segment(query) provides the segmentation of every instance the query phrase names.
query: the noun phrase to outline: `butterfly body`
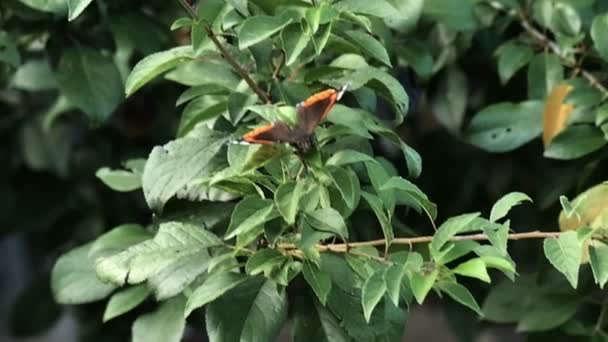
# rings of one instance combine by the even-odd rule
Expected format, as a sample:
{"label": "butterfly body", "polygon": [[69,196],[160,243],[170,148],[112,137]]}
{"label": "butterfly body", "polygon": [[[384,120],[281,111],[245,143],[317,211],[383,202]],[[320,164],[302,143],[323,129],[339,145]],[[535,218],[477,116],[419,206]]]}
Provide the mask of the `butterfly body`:
{"label": "butterfly body", "polygon": [[314,131],[318,124],[324,120],[333,106],[341,97],[348,86],[344,86],[339,89],[329,89],[315,94],[304,101],[297,105],[297,123],[295,127],[291,127],[285,123],[280,121],[257,128],[244,135],[242,140],[247,143],[267,144],[280,143],[288,143],[294,147],[300,153],[307,153],[314,144],[315,137]]}

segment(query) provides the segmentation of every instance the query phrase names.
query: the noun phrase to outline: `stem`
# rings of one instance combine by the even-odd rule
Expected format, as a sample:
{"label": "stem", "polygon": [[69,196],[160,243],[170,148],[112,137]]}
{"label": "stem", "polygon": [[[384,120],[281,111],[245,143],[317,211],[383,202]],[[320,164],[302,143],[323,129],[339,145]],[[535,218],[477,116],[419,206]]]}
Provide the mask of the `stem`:
{"label": "stem", "polygon": [[[254,92],[266,103],[271,103],[271,100],[268,96],[253,80],[249,74],[236,60],[218,38],[209,25],[204,26],[208,36],[220,52],[224,58],[231,66],[245,81]],[[193,7],[189,4],[187,0],[177,0],[192,19],[198,20],[198,16]]]}
{"label": "stem", "polygon": [[[535,28],[530,22],[524,13],[520,13],[519,16],[520,24],[529,35],[536,40],[542,45],[550,49],[556,55],[563,60],[568,60],[567,52],[561,49],[559,45],[550,39],[544,34]],[[592,74],[586,70],[581,67],[580,70],[581,75],[590,83],[590,85],[596,88],[603,93],[604,98],[608,97],[608,89]]]}
{"label": "stem", "polygon": [[[320,252],[330,252],[345,253],[351,248],[367,246],[385,246],[387,242],[383,239],[369,241],[334,244],[318,244],[314,247]],[[539,239],[543,238],[558,237],[562,232],[549,232],[534,231],[530,232],[508,234],[508,240]],[[411,245],[415,244],[428,243],[432,241],[433,236],[420,236],[422,237],[402,238],[397,238],[391,241],[390,245]],[[450,241],[483,241],[490,240],[486,234],[481,233],[477,234],[455,236],[450,239]],[[297,246],[293,244],[279,244],[278,247],[284,250],[298,250]]]}

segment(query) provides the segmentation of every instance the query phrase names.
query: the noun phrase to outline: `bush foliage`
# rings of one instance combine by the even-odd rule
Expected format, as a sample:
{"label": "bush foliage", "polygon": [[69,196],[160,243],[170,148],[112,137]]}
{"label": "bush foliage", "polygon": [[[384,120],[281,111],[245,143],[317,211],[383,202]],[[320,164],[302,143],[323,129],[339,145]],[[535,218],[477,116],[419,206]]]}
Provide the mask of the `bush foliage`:
{"label": "bush foliage", "polygon": [[[423,303],[433,293],[470,311],[471,322],[454,328],[461,337],[479,330],[480,322],[514,323],[519,331],[546,337],[558,332],[583,339],[606,340],[603,287],[608,280],[607,222],[604,147],[608,139],[608,91],[604,85],[608,67],[608,3],[598,0],[313,0],[307,1],[233,0],[124,2],[109,0],[12,0],[1,3],[0,79],[8,88],[0,93],[0,105],[12,111],[0,124],[16,157],[1,155],[4,162],[15,161],[6,172],[9,222],[19,222],[18,231],[42,226],[50,234],[64,222],[74,226],[48,245],[68,251],[57,259],[50,276],[52,294],[59,304],[86,304],[108,298],[101,320],[131,324],[132,341],[181,341],[187,323],[207,334],[210,341],[273,341],[290,320],[295,341],[400,341],[410,307]],[[279,121],[296,124],[296,104],[319,91],[349,85],[348,91],[316,131],[315,148],[303,154],[286,145],[234,144],[244,133],[265,123]],[[489,182],[499,188],[488,197],[476,196],[485,177],[479,159],[508,158]],[[407,129],[410,125],[443,127],[431,150],[419,134]],[[22,168],[54,178],[35,184],[17,183],[34,175],[20,175]],[[500,186],[500,171],[525,180],[518,185]],[[102,336],[113,336],[103,325],[92,330]],[[167,116],[176,106],[182,109],[179,118]],[[27,219],[25,209],[43,216]],[[508,192],[513,187],[532,193]],[[508,216],[513,206],[520,215]]]}

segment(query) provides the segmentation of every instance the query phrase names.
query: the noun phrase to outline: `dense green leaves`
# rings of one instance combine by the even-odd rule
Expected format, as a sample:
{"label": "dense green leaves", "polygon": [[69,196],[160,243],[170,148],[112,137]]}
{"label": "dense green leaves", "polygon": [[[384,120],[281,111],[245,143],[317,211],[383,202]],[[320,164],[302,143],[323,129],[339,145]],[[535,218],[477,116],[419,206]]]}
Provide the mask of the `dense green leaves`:
{"label": "dense green leaves", "polygon": [[123,88],[122,81],[119,71],[112,60],[89,47],[77,45],[65,51],[60,60],[57,72],[57,80],[59,87],[68,100],[95,121],[104,121],[114,110],[123,98]]}
{"label": "dense green leaves", "polygon": [[[284,326],[292,311],[294,341],[400,341],[403,335],[406,306],[423,303],[432,291],[494,321],[514,323],[521,332],[544,331],[562,326],[567,333],[599,334],[605,322],[590,322],[598,308],[580,300],[557,271],[535,273],[522,283],[490,284],[490,267],[517,281],[515,260],[524,260],[516,248],[507,249],[512,222],[504,219],[514,206],[536,197],[541,208],[550,208],[560,196],[602,174],[601,153],[591,154],[605,146],[608,129],[603,78],[608,54],[605,6],[593,1],[537,1],[524,8],[522,1],[416,0],[341,0],[335,1],[213,0],[196,4],[194,16],[173,21],[178,4],[147,4],[143,13],[138,4],[110,5],[104,0],[68,0],[20,0],[35,10],[54,13],[54,17],[11,3],[0,6],[7,23],[0,35],[0,79],[11,88],[0,92],[0,101],[10,117],[0,123],[9,146],[19,145],[24,155],[7,153],[8,176],[19,173],[19,182],[34,170],[65,178],[66,196],[56,201],[67,208],[56,212],[22,200],[23,187],[16,181],[0,187],[5,210],[23,218],[17,207],[36,213],[35,227],[78,227],[78,239],[103,231],[102,223],[134,214],[150,226],[123,225],[60,257],[52,273],[52,289],[57,301],[71,304],[97,301],[123,285],[109,300],[103,319],[116,321],[151,297],[132,327],[133,341],[180,341],[189,315],[196,321],[204,314],[209,341],[274,341]],[[573,230],[544,241],[544,251],[551,264],[576,288],[580,264],[588,259],[596,282],[602,288],[608,280],[603,215],[584,216],[574,202],[565,213]],[[307,114],[321,114],[322,95],[297,108],[294,104],[324,88],[350,85],[342,100],[315,129],[312,149],[306,153],[283,142],[303,139],[300,123],[307,127]],[[572,90],[556,110],[564,117],[543,154],[539,143],[514,151],[540,135],[548,96],[567,74]],[[95,189],[82,174],[92,169],[111,190],[127,192],[141,188],[152,213],[134,198],[106,205],[106,188]],[[112,144],[100,143],[91,151],[87,141],[100,134],[82,134],[79,121],[64,113],[77,108],[105,127],[94,133],[112,131]],[[240,144],[244,133],[277,120],[287,123],[293,130],[265,133],[280,144]],[[510,193],[496,202],[487,219],[476,213],[453,216],[497,196],[515,185],[531,193]],[[427,216],[435,228],[437,204],[441,204],[444,223],[435,231],[422,231],[420,216],[409,214],[410,209]],[[126,156],[143,156],[142,144],[158,144],[145,160],[130,160],[120,169],[108,168]],[[554,222],[551,215],[513,216],[515,232],[520,223]],[[401,176],[406,169],[412,179],[422,174],[422,157],[409,144],[432,156],[422,179],[415,184]],[[167,71],[159,86],[137,95],[136,91]],[[45,183],[32,182],[38,197],[48,195]],[[489,288],[482,312],[475,299]],[[472,339],[454,319],[460,339]],[[13,144],[12,127],[18,127],[19,144]],[[43,28],[64,20],[60,30]],[[174,103],[184,108],[176,120]],[[520,178],[537,172],[543,179]],[[14,25],[27,18],[28,29]],[[174,33],[161,30],[172,21]],[[404,122],[410,108],[418,114]],[[497,159],[487,153],[511,153]],[[579,286],[587,292],[589,276]],[[518,74],[527,66],[527,80]],[[131,98],[120,106],[124,92]],[[516,167],[525,162],[525,174]],[[62,247],[75,242],[59,240]],[[543,157],[564,160],[558,164]],[[583,169],[578,180],[571,175]],[[174,91],[183,92],[175,102]]]}

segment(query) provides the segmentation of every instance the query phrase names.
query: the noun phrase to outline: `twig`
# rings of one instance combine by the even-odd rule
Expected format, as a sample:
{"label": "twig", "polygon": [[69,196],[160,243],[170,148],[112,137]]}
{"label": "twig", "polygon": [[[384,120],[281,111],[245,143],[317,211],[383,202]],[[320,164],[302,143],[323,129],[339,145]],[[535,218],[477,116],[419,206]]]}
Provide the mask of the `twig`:
{"label": "twig", "polygon": [[[530,36],[536,40],[542,45],[548,48],[561,59],[568,61],[567,52],[561,49],[559,45],[550,39],[544,34],[535,28],[530,22],[523,12],[519,14],[520,24]],[[580,70],[581,75],[589,82],[591,86],[595,87],[603,93],[604,98],[608,97],[608,89],[592,74],[586,70],[581,67]]]}
{"label": "twig", "polygon": [[286,60],[286,55],[285,51],[281,49],[280,52],[281,52],[279,64],[276,66],[274,71],[272,77],[274,80],[277,80],[279,75],[282,68],[285,64]]}
{"label": "twig", "polygon": [[[269,103],[272,101],[268,96],[253,80],[248,73],[236,60],[218,38],[209,25],[204,26],[208,36],[221,53],[224,58],[231,66],[245,81],[249,86],[264,102]],[[178,0],[180,4],[192,19],[197,20],[199,19],[197,14],[193,7],[189,4],[187,0]]]}
{"label": "twig", "polygon": [[[320,252],[333,252],[342,253],[347,252],[348,248],[352,248],[368,246],[385,246],[386,242],[385,239],[374,240],[361,242],[354,242],[335,244],[318,244],[314,247]],[[549,232],[534,231],[530,232],[509,234],[507,238],[510,240],[535,239],[557,237],[562,233],[560,232]],[[411,245],[415,244],[428,243],[432,241],[433,236],[420,236],[422,237],[402,238],[397,238],[391,241],[391,245]],[[490,240],[486,234],[473,234],[469,235],[454,236],[449,241],[483,241]],[[279,244],[278,247],[285,250],[293,250],[298,249],[296,245],[292,244]]]}

